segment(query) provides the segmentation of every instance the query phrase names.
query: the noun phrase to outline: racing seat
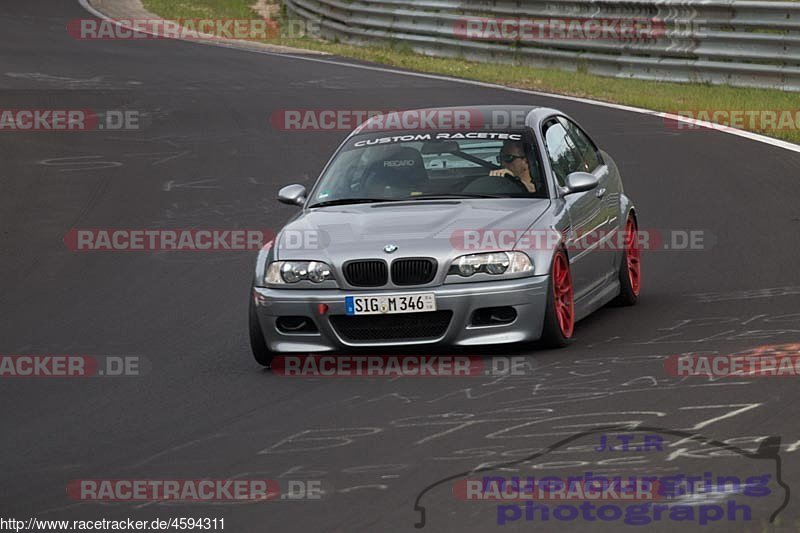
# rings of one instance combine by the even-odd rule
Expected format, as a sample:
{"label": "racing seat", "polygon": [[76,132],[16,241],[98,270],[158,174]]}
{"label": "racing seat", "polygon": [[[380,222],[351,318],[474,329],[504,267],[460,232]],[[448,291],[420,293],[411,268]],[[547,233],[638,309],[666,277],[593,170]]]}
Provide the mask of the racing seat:
{"label": "racing seat", "polygon": [[429,184],[429,177],[421,154],[417,149],[410,147],[399,147],[380,160],[374,162],[366,170],[363,188],[367,197],[388,198],[402,198],[410,196],[414,192],[425,192]]}

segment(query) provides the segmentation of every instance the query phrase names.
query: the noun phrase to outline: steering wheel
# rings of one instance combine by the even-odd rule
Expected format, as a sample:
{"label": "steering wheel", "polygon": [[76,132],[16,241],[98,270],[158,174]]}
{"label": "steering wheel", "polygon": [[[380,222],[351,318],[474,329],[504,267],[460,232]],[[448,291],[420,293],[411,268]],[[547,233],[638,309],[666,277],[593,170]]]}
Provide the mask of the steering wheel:
{"label": "steering wheel", "polygon": [[464,193],[489,194],[502,194],[529,193],[528,189],[516,178],[507,174],[499,176],[482,176],[473,180],[464,187],[461,192]]}
{"label": "steering wheel", "polygon": [[498,177],[511,183],[522,192],[527,193],[529,192],[526,186],[517,178],[511,174],[506,173]]}

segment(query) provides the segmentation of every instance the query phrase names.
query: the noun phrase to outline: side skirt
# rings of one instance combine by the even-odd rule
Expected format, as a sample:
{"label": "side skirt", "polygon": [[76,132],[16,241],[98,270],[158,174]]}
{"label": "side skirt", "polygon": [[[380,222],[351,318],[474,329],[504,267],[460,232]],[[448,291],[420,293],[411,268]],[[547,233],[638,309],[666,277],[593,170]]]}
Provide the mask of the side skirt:
{"label": "side skirt", "polygon": [[575,302],[575,308],[576,322],[584,318],[611,301],[620,294],[621,287],[618,279],[615,276],[609,283],[600,286]]}

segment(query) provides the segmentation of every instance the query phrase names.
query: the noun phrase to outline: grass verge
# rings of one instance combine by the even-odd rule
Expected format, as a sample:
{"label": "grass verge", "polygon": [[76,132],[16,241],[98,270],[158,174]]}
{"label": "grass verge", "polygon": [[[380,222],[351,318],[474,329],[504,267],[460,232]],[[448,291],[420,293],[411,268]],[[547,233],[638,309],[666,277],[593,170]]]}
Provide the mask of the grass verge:
{"label": "grass verge", "polygon": [[[305,37],[277,37],[262,42],[328,52],[334,55],[379,63],[410,70],[501,84],[512,87],[580,97],[668,112],[705,110],[740,111],[777,111],[782,119],[771,125],[765,121],[757,120],[752,124],[746,119],[740,124],[733,124],[739,128],[800,144],[800,94],[775,90],[745,88],[695,83],[684,84],[604,77],[582,72],[570,72],[521,66],[469,62],[464,60],[423,56],[401,46],[356,46]],[[166,19],[193,18],[249,19],[260,16],[253,9],[256,0],[143,0],[145,8]],[[277,22],[284,23],[284,15],[280,12]]]}

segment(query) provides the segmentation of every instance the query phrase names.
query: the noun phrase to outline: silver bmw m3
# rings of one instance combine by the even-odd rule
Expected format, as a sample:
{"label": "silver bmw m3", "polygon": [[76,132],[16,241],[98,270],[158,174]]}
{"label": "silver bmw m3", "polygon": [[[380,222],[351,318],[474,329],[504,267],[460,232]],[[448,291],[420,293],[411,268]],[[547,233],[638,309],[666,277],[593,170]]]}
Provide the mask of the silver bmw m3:
{"label": "silver bmw m3", "polygon": [[249,327],[252,350],[259,364],[269,365],[275,353],[341,351],[349,348],[418,345],[468,346],[535,341],[554,348],[567,345],[574,336],[576,322],[612,301],[628,306],[637,303],[641,281],[636,209],[624,192],[618,168],[573,119],[554,109],[519,106],[482,106],[409,111],[370,118],[344,140],[309,192],[303,185],[288,185],[278,192],[278,201],[298,206],[299,211],[258,255],[250,297]]}

